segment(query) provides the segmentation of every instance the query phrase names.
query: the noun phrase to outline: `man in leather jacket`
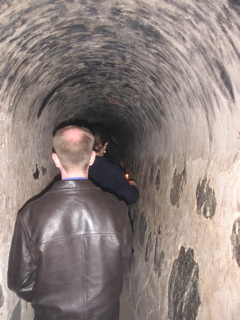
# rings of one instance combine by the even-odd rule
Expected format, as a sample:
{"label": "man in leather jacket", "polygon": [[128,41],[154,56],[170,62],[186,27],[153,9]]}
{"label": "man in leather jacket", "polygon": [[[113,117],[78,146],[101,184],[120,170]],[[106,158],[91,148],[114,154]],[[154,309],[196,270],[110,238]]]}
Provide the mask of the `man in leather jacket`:
{"label": "man in leather jacket", "polygon": [[94,137],[87,129],[74,126],[68,126],[57,131],[53,138],[54,152],[52,156],[55,165],[60,169],[62,180],[55,183],[53,187],[40,198],[27,205],[18,213],[10,251],[8,273],[8,286],[21,298],[31,303],[35,313],[35,320],[119,320],[119,298],[121,293],[124,269],[130,261],[132,252],[132,231],[128,215],[128,206],[111,194],[104,192],[87,179],[89,166],[94,162],[95,154],[93,150]]}

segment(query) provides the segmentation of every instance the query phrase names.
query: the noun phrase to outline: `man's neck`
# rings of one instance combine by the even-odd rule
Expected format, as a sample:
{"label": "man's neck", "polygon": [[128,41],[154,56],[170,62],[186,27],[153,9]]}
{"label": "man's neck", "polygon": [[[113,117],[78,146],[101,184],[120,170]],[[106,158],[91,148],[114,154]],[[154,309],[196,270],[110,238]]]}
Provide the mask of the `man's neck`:
{"label": "man's neck", "polygon": [[79,178],[83,178],[87,179],[88,177],[88,172],[86,173],[79,171],[68,173],[64,171],[62,172],[61,173],[61,178],[64,179]]}

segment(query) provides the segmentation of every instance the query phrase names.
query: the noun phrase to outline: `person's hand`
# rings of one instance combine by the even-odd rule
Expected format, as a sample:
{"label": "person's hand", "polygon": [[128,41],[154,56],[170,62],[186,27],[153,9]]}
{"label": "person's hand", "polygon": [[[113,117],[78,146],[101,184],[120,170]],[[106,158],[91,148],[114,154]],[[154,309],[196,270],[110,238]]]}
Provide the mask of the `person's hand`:
{"label": "person's hand", "polygon": [[130,179],[129,182],[130,185],[133,185],[137,187],[137,183],[134,179]]}

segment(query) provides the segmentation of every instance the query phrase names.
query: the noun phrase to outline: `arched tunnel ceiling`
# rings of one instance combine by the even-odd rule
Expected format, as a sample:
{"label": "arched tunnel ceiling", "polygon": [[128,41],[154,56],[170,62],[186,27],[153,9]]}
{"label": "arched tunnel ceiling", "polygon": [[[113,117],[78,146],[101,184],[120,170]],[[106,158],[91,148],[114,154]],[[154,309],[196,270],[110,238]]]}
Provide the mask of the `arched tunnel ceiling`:
{"label": "arched tunnel ceiling", "polygon": [[161,141],[167,147],[183,127],[187,136],[187,122],[193,111],[202,116],[202,122],[206,122],[206,132],[203,136],[211,141],[210,123],[222,106],[218,98],[219,94],[225,99],[227,107],[235,102],[235,90],[228,73],[235,68],[231,63],[231,59],[240,57],[239,45],[234,37],[235,31],[239,31],[239,1],[151,1],[81,1],[67,0],[58,1],[2,1],[0,50],[1,48],[1,92],[4,97],[9,113],[13,115],[13,120],[22,117],[29,124],[41,122],[53,127],[59,122],[71,117],[79,117],[94,122],[99,121],[105,124],[110,130],[127,149],[147,147],[149,139]]}

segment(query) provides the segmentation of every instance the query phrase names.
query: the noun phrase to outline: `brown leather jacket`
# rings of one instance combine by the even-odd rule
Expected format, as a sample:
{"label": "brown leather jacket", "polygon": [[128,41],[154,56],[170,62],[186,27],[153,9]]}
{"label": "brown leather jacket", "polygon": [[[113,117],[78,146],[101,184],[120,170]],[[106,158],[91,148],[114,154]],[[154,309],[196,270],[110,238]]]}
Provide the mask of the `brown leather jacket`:
{"label": "brown leather jacket", "polygon": [[29,204],[18,214],[15,227],[9,259],[8,280],[8,286],[21,298],[32,303],[35,313],[35,320],[118,320],[119,298],[121,292],[124,266],[129,262],[132,252],[132,231],[128,215],[127,205],[110,194],[102,191],[88,180],[60,180],[45,195]]}

